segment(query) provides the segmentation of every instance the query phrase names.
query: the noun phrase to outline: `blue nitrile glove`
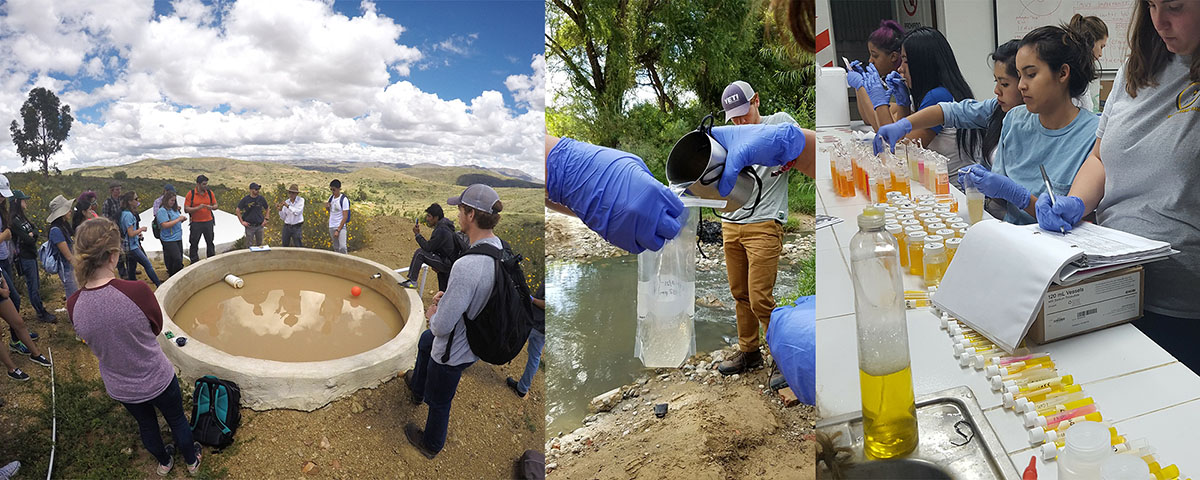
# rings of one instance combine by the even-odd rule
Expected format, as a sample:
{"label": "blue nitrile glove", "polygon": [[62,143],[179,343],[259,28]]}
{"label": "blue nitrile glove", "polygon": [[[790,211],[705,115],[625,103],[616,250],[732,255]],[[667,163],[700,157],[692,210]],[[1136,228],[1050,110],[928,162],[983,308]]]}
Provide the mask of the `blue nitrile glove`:
{"label": "blue nitrile glove", "polygon": [[886,76],[885,83],[891,90],[894,97],[898,106],[911,106],[912,102],[910,92],[901,74],[897,71],[893,71]]}
{"label": "blue nitrile glove", "polygon": [[913,127],[910,121],[906,118],[903,118],[896,122],[880,127],[874,139],[873,144],[874,153],[877,155],[883,151],[883,142],[887,142],[892,153],[894,153],[896,143],[912,131]]}
{"label": "blue nitrile glove", "polygon": [[959,176],[967,175],[971,178],[966,180],[970,182],[982,193],[988,197],[1004,199],[1017,208],[1022,209],[1028,207],[1030,192],[1026,188],[1018,184],[1007,176],[991,172],[981,165],[976,164],[959,170]]}
{"label": "blue nitrile glove", "polygon": [[849,65],[847,73],[847,82],[850,87],[856,90],[864,86],[863,76],[865,73],[860,61],[856,60]]}
{"label": "blue nitrile glove", "polygon": [[873,105],[873,109],[889,104],[890,93],[887,89],[873,64],[869,64],[866,72],[863,77],[865,88]]}
{"label": "blue nitrile glove", "polygon": [[563,137],[547,156],[547,192],[549,200],[566,206],[589,227],[611,243],[632,253],[661,249],[667,239],[675,238],[681,228],[680,217],[686,212],[680,199],[653,177],[641,159],[634,155],[617,150],[593,145]]}
{"label": "blue nitrile glove", "polygon": [[1051,205],[1050,197],[1047,192],[1038,197],[1036,204],[1037,221],[1041,228],[1049,231],[1060,232],[1070,231],[1082,218],[1085,208],[1084,204],[1081,198],[1074,196],[1057,196],[1055,204]]}
{"label": "blue nitrile glove", "polygon": [[724,126],[713,127],[711,131],[713,138],[727,150],[725,165],[722,176],[718,184],[718,192],[723,196],[729,195],[736,183],[738,174],[744,167],[752,165],[781,166],[797,158],[805,148],[805,138],[801,128],[793,124],[782,124],[760,125]]}

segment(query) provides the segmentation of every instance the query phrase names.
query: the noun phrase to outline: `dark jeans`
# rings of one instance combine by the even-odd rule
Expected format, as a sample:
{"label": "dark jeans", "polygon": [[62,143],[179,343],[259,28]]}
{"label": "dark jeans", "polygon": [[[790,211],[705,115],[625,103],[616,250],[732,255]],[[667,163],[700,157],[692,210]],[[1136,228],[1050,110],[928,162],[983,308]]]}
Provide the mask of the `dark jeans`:
{"label": "dark jeans", "polygon": [[143,445],[158,461],[161,465],[168,465],[171,459],[167,454],[160,432],[156,409],[162,413],[173,435],[177,451],[182,452],[186,464],[193,464],[197,461],[191,429],[183,409],[182,398],[177,376],[171,382],[165,391],[150,401],[134,404],[121,402],[138,423],[139,431]]}
{"label": "dark jeans", "polygon": [[24,277],[30,302],[39,317],[44,317],[47,313],[41,299],[40,294],[39,268],[37,259],[29,259],[19,258],[18,261],[21,273]]}
{"label": "dark jeans", "polygon": [[1139,330],[1195,373],[1200,372],[1200,349],[1196,348],[1195,339],[1200,337],[1200,319],[1190,319],[1167,316],[1145,311],[1142,318],[1131,323]]}
{"label": "dark jeans", "polygon": [[214,230],[215,220],[211,220],[206,222],[194,222],[190,224],[189,245],[189,256],[191,263],[197,263],[199,260],[199,241],[202,235],[206,243],[206,257],[210,258],[215,255]]}
{"label": "dark jeans", "polygon": [[292,225],[285,224],[282,233],[282,246],[287,247],[293,246],[296,247],[303,247],[302,236],[303,222]]}
{"label": "dark jeans", "polygon": [[425,447],[435,453],[440,452],[444,447],[447,435],[451,404],[463,371],[475,362],[455,366],[443,365],[431,360],[431,352],[434,336],[429,329],[422,333],[418,343],[418,354],[411,381],[411,386],[414,396],[422,398],[429,407],[424,433]]}
{"label": "dark jeans", "polygon": [[447,262],[441,256],[427,252],[425,250],[418,248],[413,255],[407,275],[409,279],[415,283],[418,279],[422,265],[429,265],[437,274],[439,291],[445,291],[447,287],[452,264]]}
{"label": "dark jeans", "polygon": [[137,281],[137,265],[140,264],[145,270],[147,275],[156,286],[160,285],[161,283],[151,263],[145,253],[143,249],[139,248],[134,250],[129,251],[126,256],[126,268],[128,275],[127,279]]}
{"label": "dark jeans", "polygon": [[173,275],[183,268],[183,244],[182,240],[177,240],[173,241],[162,241],[164,261],[168,271],[168,277]]}

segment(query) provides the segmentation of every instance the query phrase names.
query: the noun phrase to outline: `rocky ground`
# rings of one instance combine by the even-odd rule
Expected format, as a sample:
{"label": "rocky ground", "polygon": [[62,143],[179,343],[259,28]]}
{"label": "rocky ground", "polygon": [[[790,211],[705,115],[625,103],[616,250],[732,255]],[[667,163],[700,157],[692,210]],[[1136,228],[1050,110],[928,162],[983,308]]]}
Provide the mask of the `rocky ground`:
{"label": "rocky ground", "polygon": [[[815,445],[813,439],[816,416],[815,407],[803,404],[785,406],[780,396],[767,387],[770,367],[731,376],[722,376],[714,367],[733,350],[727,349],[693,357],[682,369],[661,369],[633,383],[599,396],[593,401],[592,410],[598,412],[586,418],[584,426],[570,433],[556,435],[546,442],[547,468],[553,478],[682,478],[693,479],[770,478],[815,479],[814,461]],[[669,409],[663,418],[654,415],[655,404],[666,403]]]}

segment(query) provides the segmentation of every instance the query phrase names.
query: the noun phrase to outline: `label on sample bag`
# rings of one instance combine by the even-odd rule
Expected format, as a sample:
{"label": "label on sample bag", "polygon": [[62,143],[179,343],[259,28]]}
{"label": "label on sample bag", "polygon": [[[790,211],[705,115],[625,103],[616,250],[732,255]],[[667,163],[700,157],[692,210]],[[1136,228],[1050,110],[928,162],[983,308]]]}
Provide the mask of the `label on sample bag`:
{"label": "label on sample bag", "polygon": [[1126,274],[1056,289],[1052,288],[1046,295],[1044,302],[1044,339],[1048,341],[1107,326],[1134,318],[1140,314],[1142,293],[1141,270]]}

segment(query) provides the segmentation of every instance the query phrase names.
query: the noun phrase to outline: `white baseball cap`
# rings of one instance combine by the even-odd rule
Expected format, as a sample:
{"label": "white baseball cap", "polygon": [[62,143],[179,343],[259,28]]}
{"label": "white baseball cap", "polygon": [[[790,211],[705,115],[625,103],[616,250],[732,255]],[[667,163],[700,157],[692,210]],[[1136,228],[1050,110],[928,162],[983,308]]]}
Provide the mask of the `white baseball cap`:
{"label": "white baseball cap", "polygon": [[0,174],[0,194],[7,198],[14,196],[11,190],[9,181],[6,176]]}

